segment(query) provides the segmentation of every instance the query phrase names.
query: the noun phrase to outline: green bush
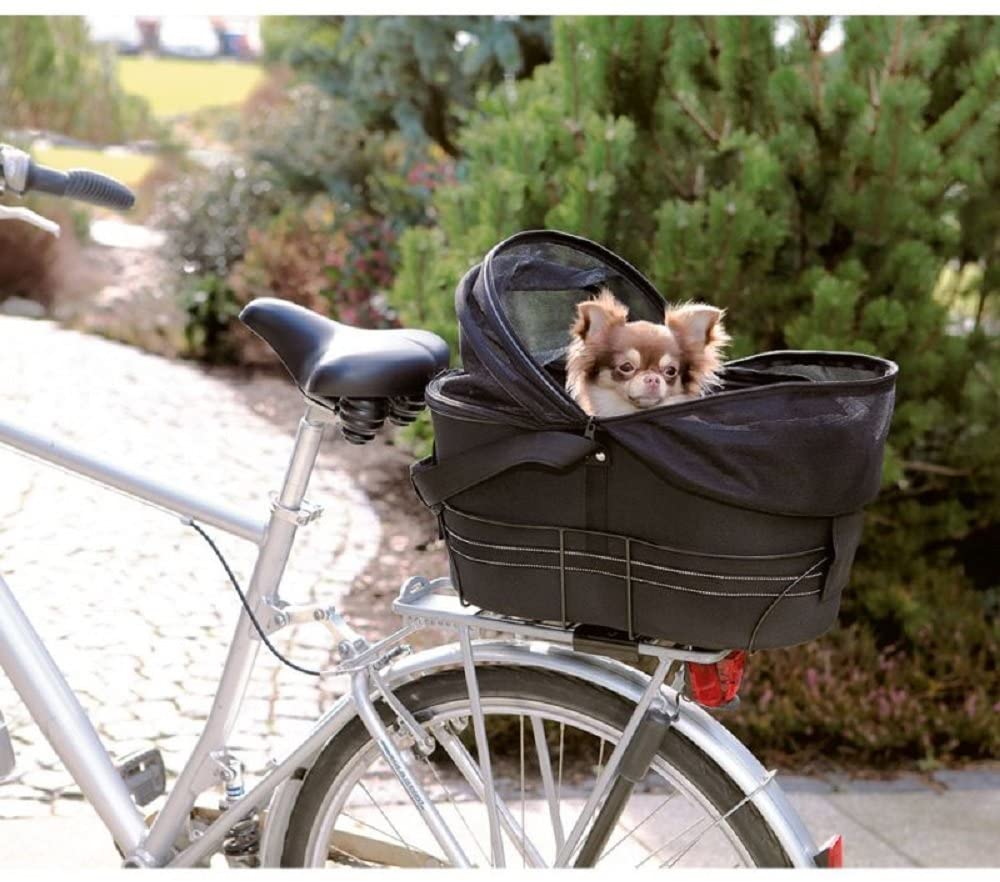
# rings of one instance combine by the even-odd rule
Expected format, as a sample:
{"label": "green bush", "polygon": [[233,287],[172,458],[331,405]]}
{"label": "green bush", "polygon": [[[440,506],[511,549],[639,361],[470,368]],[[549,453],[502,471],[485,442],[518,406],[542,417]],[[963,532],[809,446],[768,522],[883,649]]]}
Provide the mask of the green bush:
{"label": "green bush", "polygon": [[370,328],[388,324],[385,291],[392,282],[395,262],[395,231],[390,221],[367,214],[350,213],[335,229],[329,245],[329,256],[326,267],[327,298],[330,303],[330,313],[339,320],[351,325]]}
{"label": "green bush", "polygon": [[265,227],[249,230],[246,253],[229,275],[226,282],[230,295],[224,306],[228,326],[221,338],[223,355],[244,364],[273,364],[273,357],[259,340],[234,319],[243,305],[258,297],[276,297],[298,303],[312,310],[350,324],[365,327],[385,326],[391,321],[379,307],[379,294],[391,275],[385,243],[391,235],[375,218],[352,213],[339,220],[331,202],[326,197],[316,197],[310,204],[283,212]]}
{"label": "green bush", "polygon": [[235,161],[190,173],[164,187],[152,221],[167,233],[166,251],[174,274],[176,287],[187,315],[186,334],[190,355],[212,361],[231,361],[236,353],[228,334],[239,308],[227,279],[246,251],[252,225],[266,223],[281,211],[282,198],[266,165],[258,163]]}
{"label": "green bush", "polygon": [[193,172],[168,185],[163,191],[154,222],[168,234],[168,250],[174,262],[185,274],[201,276],[211,274],[224,278],[242,257],[246,247],[248,231],[254,224],[264,222],[278,214],[286,198],[275,185],[275,177],[267,166],[261,163],[234,161],[223,163],[199,173]]}
{"label": "green bush", "polygon": [[[863,764],[885,768],[911,766],[930,769],[950,760],[992,760],[1000,749],[1000,697],[996,689],[997,636],[996,617],[986,618],[960,567],[914,567],[916,574],[905,582],[864,562],[856,568],[853,587],[846,593],[841,625],[822,639],[800,647],[755,654],[749,662],[741,709],[724,719],[727,726],[775,763],[819,766]],[[866,608],[875,585],[887,586],[893,602],[874,619]]]}
{"label": "green bush", "polygon": [[186,345],[184,354],[213,363],[227,363],[238,361],[241,350],[238,341],[232,338],[240,309],[227,279],[212,273],[181,278],[182,285],[178,293],[187,318],[184,331]]}
{"label": "green bush", "polygon": [[159,224],[167,231],[188,318],[187,336],[191,355],[213,361],[259,362],[266,357],[258,342],[234,320],[243,304],[258,296],[279,296],[351,324],[373,327],[391,322],[384,291],[392,284],[397,258],[397,230],[406,224],[426,223],[429,200],[437,187],[453,179],[453,164],[437,151],[405,145],[398,134],[366,133],[347,104],[308,84],[301,84],[279,97],[269,96],[265,112],[250,114],[237,139],[250,158],[186,177],[162,192]]}
{"label": "green bush", "polygon": [[0,118],[8,128],[34,128],[57,132],[97,143],[120,142],[154,134],[155,127],[146,100],[123,92],[118,81],[115,57],[111,48],[96,46],[90,42],[86,25],[82,18],[66,16],[1,16],[0,21]]}
{"label": "green bush", "polygon": [[236,320],[243,305],[258,297],[279,297],[356,326],[375,327],[393,323],[385,304],[385,289],[391,281],[395,258],[393,225],[373,215],[340,207],[327,196],[289,198],[274,182],[273,170],[262,162],[222,166],[167,187],[159,221],[168,233],[168,246],[187,319],[187,354],[210,362],[273,363],[265,347]]}
{"label": "green bush", "polygon": [[350,106],[346,102],[333,98],[314,85],[303,83],[290,89],[285,100],[264,114],[248,120],[238,139],[249,156],[267,165],[273,178],[290,194],[311,196],[316,193],[327,193],[346,205],[368,206],[367,180],[377,161],[383,139],[367,132]]}
{"label": "green bush", "polygon": [[[755,707],[743,723],[785,749],[822,751],[876,761],[991,755],[1000,721],[994,709],[1000,626],[984,616],[1000,587],[995,555],[985,568],[973,548],[996,547],[1000,509],[1000,449],[994,437],[1000,418],[1000,354],[988,321],[962,329],[935,291],[945,265],[977,263],[982,270],[967,297],[982,306],[997,295],[998,244],[989,222],[1000,199],[1000,24],[994,19],[847,18],[843,47],[830,55],[821,49],[828,18],[802,18],[790,43],[777,47],[772,18],[613,18],[559,19],[554,30],[555,59],[527,81],[503,85],[484,97],[460,137],[463,166],[456,186],[441,189],[431,203],[437,227],[408,229],[400,239],[401,265],[389,298],[405,322],[453,334],[452,298],[456,282],[496,241],[523,228],[554,227],[599,240],[643,269],[670,300],[704,299],[727,308],[735,355],[780,348],[821,348],[876,352],[899,361],[901,371],[881,497],[869,513],[865,542],[839,632],[800,650],[761,656],[757,683],[788,694],[781,700],[749,696]],[[828,653],[832,672],[815,689],[796,686],[794,667]],[[905,712],[881,712],[883,698],[901,695]],[[828,693],[842,713],[821,705]],[[817,719],[829,715],[820,738]]]}
{"label": "green bush", "polygon": [[346,100],[333,97],[312,83],[301,83],[289,89],[262,114],[249,114],[236,140],[249,157],[266,165],[277,186],[292,197],[308,198],[316,194],[325,194],[335,201],[341,211],[380,216],[397,228],[426,222],[426,209],[431,195],[439,184],[450,180],[453,165],[436,148],[408,143],[399,133],[368,130],[354,107]]}

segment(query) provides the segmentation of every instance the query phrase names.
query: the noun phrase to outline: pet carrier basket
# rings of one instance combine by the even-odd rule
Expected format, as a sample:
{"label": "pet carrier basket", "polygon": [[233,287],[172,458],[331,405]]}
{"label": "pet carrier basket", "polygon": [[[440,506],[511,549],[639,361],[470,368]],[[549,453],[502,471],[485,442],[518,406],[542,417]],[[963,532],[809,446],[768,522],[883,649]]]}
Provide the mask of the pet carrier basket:
{"label": "pet carrier basket", "polygon": [[656,638],[702,648],[765,648],[799,644],[820,635],[834,622],[861,533],[862,509],[879,490],[883,451],[893,408],[896,365],[879,357],[839,352],[770,352],[726,363],[719,391],[704,398],[610,419],[590,419],[565,391],[565,358],[576,305],[606,286],[629,308],[629,318],[663,322],[665,301],[651,283],[625,261],[588,240],[553,231],[529,231],[502,241],[460,281],[456,294],[463,370],[446,372],[430,383],[426,395],[435,430],[435,454],[413,466],[412,477],[421,499],[437,513],[448,550],[453,581],[465,601],[504,615],[613,629],[634,637]]}

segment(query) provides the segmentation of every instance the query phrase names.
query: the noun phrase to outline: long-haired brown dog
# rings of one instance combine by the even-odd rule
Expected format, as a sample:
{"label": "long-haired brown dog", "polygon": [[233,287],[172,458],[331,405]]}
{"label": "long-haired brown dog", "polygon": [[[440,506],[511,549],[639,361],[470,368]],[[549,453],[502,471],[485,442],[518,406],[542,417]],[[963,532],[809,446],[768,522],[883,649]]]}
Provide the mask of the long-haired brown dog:
{"label": "long-haired brown dog", "polygon": [[567,362],[567,390],[586,413],[599,417],[618,416],[661,405],[694,399],[704,394],[717,384],[722,352],[729,339],[722,324],[723,311],[710,305],[691,303],[667,310],[663,325],[645,321],[627,321],[628,309],[604,288],[595,298],[578,304],[576,320],[571,330],[572,339]]}

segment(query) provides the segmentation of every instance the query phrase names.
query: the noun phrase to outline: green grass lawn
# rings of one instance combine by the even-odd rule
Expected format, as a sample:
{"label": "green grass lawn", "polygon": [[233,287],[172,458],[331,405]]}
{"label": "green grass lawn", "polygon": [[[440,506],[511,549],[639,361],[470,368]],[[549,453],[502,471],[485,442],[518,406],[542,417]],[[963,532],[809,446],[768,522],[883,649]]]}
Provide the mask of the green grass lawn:
{"label": "green grass lawn", "polygon": [[83,168],[108,175],[132,187],[138,185],[155,163],[157,157],[143,154],[104,152],[98,150],[82,149],[55,146],[48,148],[32,148],[32,156],[36,162],[64,171],[75,168]]}
{"label": "green grass lawn", "polygon": [[[235,107],[241,104],[265,78],[264,69],[258,65],[222,60],[205,61],[151,57],[119,58],[119,77],[124,91],[147,98],[154,116],[163,119],[193,115],[214,107]],[[33,158],[38,162],[61,170],[84,168],[106,174],[135,189],[158,161],[154,155],[53,146],[46,148],[37,147],[32,149]]]}
{"label": "green grass lawn", "polygon": [[119,77],[124,91],[147,98],[154,116],[162,118],[189,114],[208,108],[241,104],[264,79],[264,70],[260,66],[241,62],[222,60],[191,60],[141,56],[119,59]]}

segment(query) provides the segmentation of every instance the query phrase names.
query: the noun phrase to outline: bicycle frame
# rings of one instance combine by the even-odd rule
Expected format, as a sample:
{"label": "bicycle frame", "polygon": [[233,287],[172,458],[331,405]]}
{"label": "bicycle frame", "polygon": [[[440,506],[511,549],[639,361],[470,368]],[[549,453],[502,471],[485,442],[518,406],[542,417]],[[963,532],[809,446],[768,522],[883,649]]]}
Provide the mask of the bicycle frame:
{"label": "bicycle frame", "polygon": [[[234,725],[260,644],[246,611],[241,611],[206,725],[190,757],[148,833],[143,819],[82,707],[4,581],[0,577],[0,665],[51,745],[113,836],[122,852],[140,864],[166,863],[198,795],[218,780],[213,753],[222,751]],[[303,499],[325,429],[333,414],[310,404],[299,425],[291,459],[268,521],[259,522],[198,497],[176,490],[0,420],[0,444],[96,481],[188,520],[201,521],[259,545],[259,551],[247,591],[247,600],[259,620],[265,619],[264,611],[280,601],[279,586],[301,517]]]}
{"label": "bicycle frame", "polygon": [[[392,705],[392,690],[401,684],[447,667],[464,666],[473,693],[475,664],[493,662],[546,668],[603,686],[634,701],[638,712],[652,701],[671,701],[677,710],[676,726],[724,769],[766,817],[797,866],[815,866],[816,845],[771,778],[743,745],[707,714],[688,703],[678,704],[676,692],[661,686],[667,658],[678,660],[699,654],[657,648],[648,652],[660,657],[658,681],[620,663],[558,646],[572,643],[571,633],[560,628],[492,619],[433,595],[434,584],[415,578],[404,587],[394,608],[409,622],[377,645],[341,646],[342,664],[337,672],[351,675],[353,688],[316,722],[306,739],[209,826],[177,855],[174,848],[198,796],[219,781],[219,757],[233,728],[261,642],[245,610],[241,610],[213,703],[201,736],[149,830],[84,710],[4,581],[0,577],[0,664],[33,717],[125,856],[127,866],[193,866],[218,850],[232,825],[252,811],[271,804],[261,843],[261,861],[274,866],[280,857],[284,830],[301,775],[328,741],[355,716],[361,717],[406,789],[415,785],[414,803],[454,864],[468,864],[434,807],[411,778],[372,702],[380,692]],[[274,621],[285,605],[277,592],[298,526],[311,518],[303,500],[325,428],[336,417],[309,402],[297,432],[289,465],[267,521],[258,521],[197,497],[185,494],[0,420],[0,444],[84,476],[190,521],[197,520],[256,543],[260,548],[246,595],[255,615],[268,631],[287,623]],[[458,629],[461,642],[406,657],[377,672],[372,665],[413,632],[432,624]],[[497,629],[523,642],[471,642],[470,628]],[[598,781],[589,814],[584,812],[577,839],[603,792]],[[330,618],[350,637],[352,631],[331,609]],[[607,788],[615,760],[611,758],[603,786]]]}

